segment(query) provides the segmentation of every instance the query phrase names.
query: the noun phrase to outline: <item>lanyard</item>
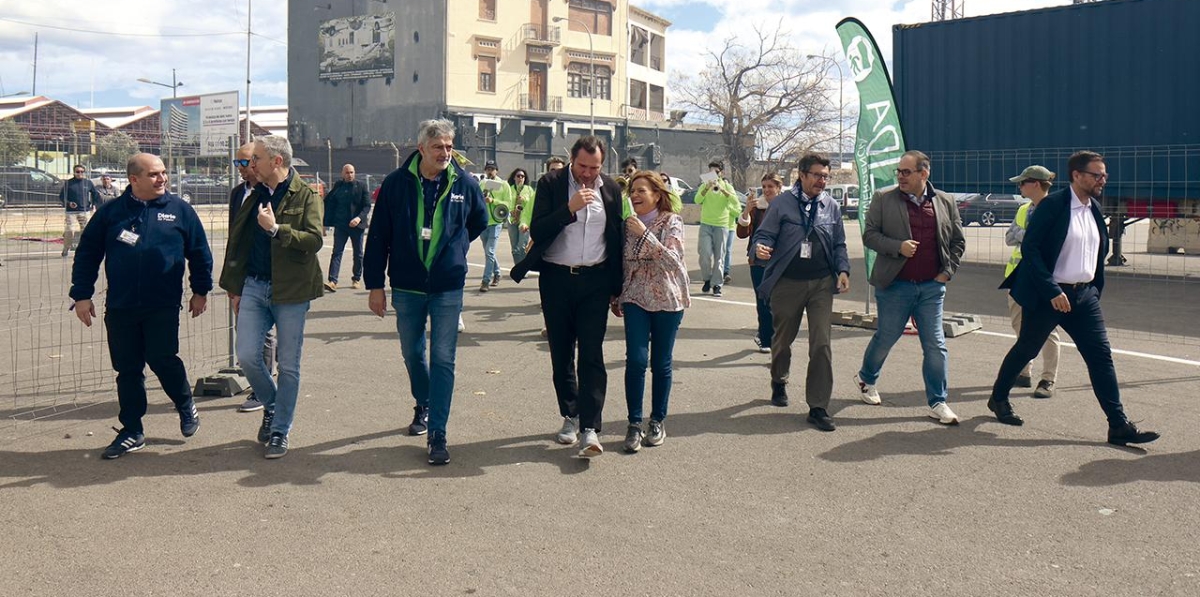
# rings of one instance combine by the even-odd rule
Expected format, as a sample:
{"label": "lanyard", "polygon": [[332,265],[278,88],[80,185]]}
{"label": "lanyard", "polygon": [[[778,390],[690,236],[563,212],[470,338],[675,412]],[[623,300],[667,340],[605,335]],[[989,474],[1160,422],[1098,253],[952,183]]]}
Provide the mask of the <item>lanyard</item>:
{"label": "lanyard", "polygon": [[805,203],[803,199],[804,196],[802,192],[796,195],[800,206],[802,225],[804,232],[804,239],[807,239],[815,227],[815,221],[817,216],[818,206],[818,198],[814,198],[808,202],[808,214],[805,213]]}
{"label": "lanyard", "polygon": [[[430,227],[432,237],[428,240],[424,240],[421,234],[426,222],[426,213],[423,181],[418,173],[415,183],[417,188],[418,216],[416,226],[417,231],[418,255],[428,271],[432,263],[433,257],[436,251],[430,249],[436,247],[436,243],[440,240],[441,228],[437,224],[443,220],[444,199],[449,192],[451,187],[448,173],[443,174],[447,178],[445,187],[440,193],[434,192],[437,197]],[[439,176],[436,187],[441,185],[441,177]]]}

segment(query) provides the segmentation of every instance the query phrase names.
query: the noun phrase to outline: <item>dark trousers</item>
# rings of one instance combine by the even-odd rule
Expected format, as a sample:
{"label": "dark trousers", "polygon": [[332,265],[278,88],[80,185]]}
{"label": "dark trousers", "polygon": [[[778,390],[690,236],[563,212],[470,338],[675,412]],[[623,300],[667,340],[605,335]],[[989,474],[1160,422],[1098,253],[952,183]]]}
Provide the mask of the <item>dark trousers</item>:
{"label": "dark trousers", "polygon": [[[606,394],[607,376],[602,349],[606,331],[610,294],[607,272],[600,268],[589,268],[576,275],[558,267],[547,265],[542,268],[539,280],[539,290],[552,363],[552,377],[561,416],[566,417],[578,416],[581,429],[601,430],[602,414]],[[574,360],[578,348],[578,369]]]}
{"label": "dark trousers", "polygon": [[363,230],[359,228],[349,228],[335,227],[333,244],[328,276],[328,280],[336,284],[339,277],[342,258],[347,239],[351,241],[353,256],[352,281],[361,281],[363,270]]}
{"label": "dark trousers", "polygon": [[1027,363],[1037,355],[1053,330],[1059,326],[1071,337],[1086,364],[1093,390],[1111,426],[1116,427],[1124,424],[1127,420],[1123,410],[1113,359],[1099,300],[1099,291],[1089,284],[1079,289],[1064,287],[1064,292],[1071,303],[1070,313],[1057,312],[1048,304],[1034,308],[1024,308],[1021,327],[1017,341],[1004,358],[992,390],[992,399],[999,401],[1007,400],[1012,387]]}
{"label": "dark trousers", "polygon": [[805,398],[809,407],[827,409],[831,399],[833,384],[833,374],[831,344],[831,328],[833,301],[833,280],[829,275],[818,279],[800,280],[781,277],[773,288],[770,299],[774,328],[770,367],[772,382],[785,384],[789,382],[792,353],[791,345],[797,337],[803,316],[807,314],[809,326],[808,333],[808,360],[805,382]]}
{"label": "dark trousers", "polygon": [[143,433],[142,419],[148,409],[144,370],[147,364],[158,378],[163,389],[179,410],[193,400],[184,365],[178,355],[180,307],[175,306],[164,308],[138,309],[108,309],[104,315],[111,361],[117,374],[117,388],[120,411],[118,418],[126,431]]}
{"label": "dark trousers", "polygon": [[765,272],[765,266],[751,265],[750,268],[752,283],[756,298],[757,326],[759,342],[762,346],[769,347],[773,345],[773,319],[771,309],[767,301],[758,296],[758,289],[762,282]]}

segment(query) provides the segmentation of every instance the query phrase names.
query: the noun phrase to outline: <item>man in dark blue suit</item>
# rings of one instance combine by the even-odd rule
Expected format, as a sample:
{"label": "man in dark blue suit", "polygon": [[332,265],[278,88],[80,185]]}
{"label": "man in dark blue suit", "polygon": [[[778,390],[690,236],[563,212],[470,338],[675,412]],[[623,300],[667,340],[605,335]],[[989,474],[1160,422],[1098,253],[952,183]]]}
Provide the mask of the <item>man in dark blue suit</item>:
{"label": "man in dark blue suit", "polygon": [[1011,296],[1023,309],[1024,315],[1018,339],[1001,364],[988,405],[999,421],[1009,425],[1023,425],[1023,419],[1015,414],[1009,401],[1009,393],[1022,369],[1039,351],[1052,330],[1060,326],[1071,336],[1085,362],[1094,391],[1109,422],[1108,442],[1115,445],[1146,443],[1159,439],[1159,433],[1139,430],[1124,414],[1110,346],[1100,306],[1100,297],[1104,284],[1104,259],[1109,249],[1106,228],[1097,200],[1102,192],[1108,177],[1102,155],[1082,150],[1069,157],[1068,168],[1071,183],[1069,187],[1046,197],[1032,217],[1021,245],[1022,261],[1000,287],[1011,289]]}

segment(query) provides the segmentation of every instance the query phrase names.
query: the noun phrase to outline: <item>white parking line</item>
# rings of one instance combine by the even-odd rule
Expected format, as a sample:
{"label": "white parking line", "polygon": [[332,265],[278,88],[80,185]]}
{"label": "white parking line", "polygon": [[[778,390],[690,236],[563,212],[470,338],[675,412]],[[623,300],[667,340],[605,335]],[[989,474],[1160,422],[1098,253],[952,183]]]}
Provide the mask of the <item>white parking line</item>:
{"label": "white parking line", "polygon": [[[1131,356],[1166,362],[1200,367],[1200,361],[1189,360],[1175,357],[1111,348],[1113,353],[1127,356]],[[1012,334],[977,330],[973,333],[1011,339],[1018,338]],[[1059,343],[1063,346],[1074,348],[1074,343],[1063,341]]]}

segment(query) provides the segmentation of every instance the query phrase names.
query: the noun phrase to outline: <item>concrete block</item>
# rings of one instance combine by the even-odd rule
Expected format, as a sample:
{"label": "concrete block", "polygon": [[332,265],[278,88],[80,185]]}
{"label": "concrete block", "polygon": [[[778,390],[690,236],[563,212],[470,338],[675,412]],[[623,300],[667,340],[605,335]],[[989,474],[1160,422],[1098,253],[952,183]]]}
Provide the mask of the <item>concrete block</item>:
{"label": "concrete block", "polygon": [[944,334],[947,338],[951,338],[963,335],[982,328],[981,316],[970,314],[943,315],[943,328]]}

